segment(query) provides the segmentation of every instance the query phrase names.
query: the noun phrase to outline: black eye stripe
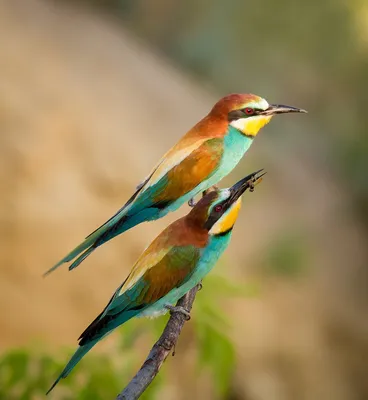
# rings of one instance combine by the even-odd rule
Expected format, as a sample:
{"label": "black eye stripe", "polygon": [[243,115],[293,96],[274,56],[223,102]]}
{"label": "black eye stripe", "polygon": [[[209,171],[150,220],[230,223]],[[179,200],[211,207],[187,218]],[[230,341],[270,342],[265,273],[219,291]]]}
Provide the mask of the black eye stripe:
{"label": "black eye stripe", "polygon": [[[206,229],[210,230],[215,223],[219,220],[228,209],[231,204],[230,198],[225,200],[221,203],[213,207],[205,225]],[[216,211],[216,207],[218,207],[218,205],[222,207],[220,211]]]}
{"label": "black eye stripe", "polygon": [[235,110],[228,113],[228,120],[229,122],[243,118],[244,118],[245,115],[243,111],[241,110]]}
{"label": "black eye stripe", "polygon": [[[246,108],[235,110],[234,110],[228,113],[228,120],[229,122],[243,118],[246,118],[251,117],[257,115],[261,112],[263,111],[263,110],[256,108],[248,107],[244,107]],[[252,108],[253,112],[252,114],[247,114],[245,110]]]}
{"label": "black eye stripe", "polygon": [[[243,113],[250,116],[258,114],[263,111],[262,109],[251,107],[246,107],[240,111],[244,112]],[[248,114],[246,110],[252,110],[252,114]]]}

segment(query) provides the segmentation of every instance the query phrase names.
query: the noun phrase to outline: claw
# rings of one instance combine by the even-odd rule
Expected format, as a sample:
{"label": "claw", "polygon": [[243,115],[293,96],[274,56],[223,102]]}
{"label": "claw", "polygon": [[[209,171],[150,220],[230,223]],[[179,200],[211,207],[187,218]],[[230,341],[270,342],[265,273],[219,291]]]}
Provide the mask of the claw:
{"label": "claw", "polygon": [[180,306],[173,306],[169,304],[167,304],[166,303],[165,308],[169,310],[171,314],[175,313],[179,313],[183,315],[184,315],[186,321],[189,321],[191,318],[190,314],[184,307]]}
{"label": "claw", "polygon": [[191,198],[188,202],[189,207],[194,207],[196,204],[195,200],[193,199],[195,198]]}

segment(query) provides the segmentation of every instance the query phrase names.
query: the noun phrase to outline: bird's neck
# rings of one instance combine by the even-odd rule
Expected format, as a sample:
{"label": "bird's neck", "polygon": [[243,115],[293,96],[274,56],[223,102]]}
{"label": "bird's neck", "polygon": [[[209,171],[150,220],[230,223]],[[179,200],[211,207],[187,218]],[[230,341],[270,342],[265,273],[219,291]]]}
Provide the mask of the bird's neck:
{"label": "bird's neck", "polygon": [[208,231],[197,221],[192,219],[186,215],[186,216],[176,221],[172,224],[173,232],[176,232],[175,242],[178,246],[179,243],[182,246],[193,245],[199,248],[203,248],[207,245],[209,237]]}
{"label": "bird's neck", "polygon": [[208,252],[214,252],[218,258],[221,254],[227,247],[230,241],[232,234],[232,230],[229,231],[221,235],[210,235],[208,242],[208,244],[206,248]]}
{"label": "bird's neck", "polygon": [[227,150],[232,149],[233,154],[231,155],[233,161],[237,163],[244,154],[249,148],[253,142],[253,138],[245,135],[237,129],[230,125],[229,124],[226,134],[224,138],[224,143]]}
{"label": "bird's neck", "polygon": [[237,128],[229,124],[228,127],[225,137],[228,136],[235,140],[242,140],[248,142],[252,142],[254,138],[254,136],[245,134],[244,132]]}

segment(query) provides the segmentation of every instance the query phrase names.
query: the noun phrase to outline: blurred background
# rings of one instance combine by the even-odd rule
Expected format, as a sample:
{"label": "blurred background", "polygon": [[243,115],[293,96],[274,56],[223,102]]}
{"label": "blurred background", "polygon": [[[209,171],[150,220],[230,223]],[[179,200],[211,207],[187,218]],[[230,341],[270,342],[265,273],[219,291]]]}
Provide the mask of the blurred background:
{"label": "blurred background", "polygon": [[[79,334],[103,308],[142,250],[169,222],[189,211],[186,207],[158,222],[141,225],[99,249],[72,274],[64,267],[44,280],[41,274],[120,208],[159,158],[224,95],[233,92],[253,92],[272,102],[306,108],[310,114],[277,117],[263,130],[242,163],[221,184],[226,187],[257,168],[269,171],[263,183],[245,201],[230,247],[197,296],[192,317],[179,340],[176,356],[167,360],[158,378],[144,396],[148,399],[313,400],[364,400],[368,398],[368,112],[368,4],[366,0],[280,1],[164,0],[87,0],[83,1],[41,0],[0,0],[0,399],[41,399],[75,348]],[[146,357],[167,319],[132,321],[95,348],[65,381],[49,396],[56,399],[111,399],[124,387]]]}

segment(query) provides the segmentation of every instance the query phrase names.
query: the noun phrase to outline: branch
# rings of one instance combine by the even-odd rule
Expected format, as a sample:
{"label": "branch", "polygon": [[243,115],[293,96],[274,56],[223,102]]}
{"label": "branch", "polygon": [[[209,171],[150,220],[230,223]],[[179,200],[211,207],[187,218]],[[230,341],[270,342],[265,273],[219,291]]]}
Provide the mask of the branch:
{"label": "branch", "polygon": [[[143,365],[137,373],[122,392],[117,396],[116,400],[136,400],[141,396],[158,373],[163,363],[170,353],[173,348],[175,352],[175,347],[182,329],[186,320],[184,315],[182,313],[174,312],[171,316],[162,334],[151,350]],[[181,306],[190,313],[196,295],[202,284],[198,284],[185,295],[177,301],[177,306]]]}

